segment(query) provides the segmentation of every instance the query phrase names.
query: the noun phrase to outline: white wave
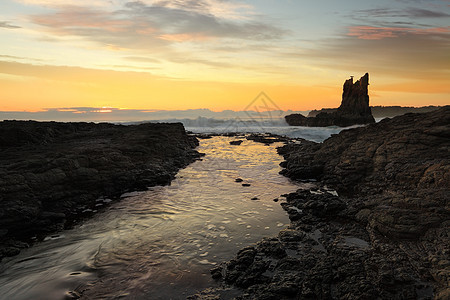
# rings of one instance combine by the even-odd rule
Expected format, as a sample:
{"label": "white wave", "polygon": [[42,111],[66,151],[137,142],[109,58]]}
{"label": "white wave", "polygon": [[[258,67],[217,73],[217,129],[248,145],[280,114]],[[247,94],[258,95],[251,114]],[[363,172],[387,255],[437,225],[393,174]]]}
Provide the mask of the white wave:
{"label": "white wave", "polygon": [[302,138],[317,142],[321,142],[330,137],[331,135],[336,134],[343,130],[357,126],[348,127],[344,128],[335,126],[325,127],[313,127],[289,126],[283,118],[253,118],[243,119],[239,118],[227,119],[222,119],[199,117],[195,119],[170,119],[160,120],[157,122],[181,122],[185,126],[186,130],[196,133],[211,133],[215,134],[236,133],[270,133],[295,138]]}

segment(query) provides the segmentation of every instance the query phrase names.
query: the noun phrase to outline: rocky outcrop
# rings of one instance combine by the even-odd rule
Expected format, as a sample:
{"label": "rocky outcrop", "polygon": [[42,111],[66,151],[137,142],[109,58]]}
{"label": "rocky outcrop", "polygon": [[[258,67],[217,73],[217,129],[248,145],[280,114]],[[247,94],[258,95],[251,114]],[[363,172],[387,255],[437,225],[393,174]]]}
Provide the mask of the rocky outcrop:
{"label": "rocky outcrop", "polygon": [[375,121],[371,113],[371,109],[369,105],[368,84],[369,86],[369,74],[367,73],[353,84],[353,77],[345,81],[343,88],[342,101],[340,106],[336,111],[319,113],[314,117],[306,117],[300,114],[294,114],[286,116],[285,119],[288,124],[292,126],[324,127],[329,126],[338,126],[345,127],[353,125],[374,123]]}
{"label": "rocky outcrop", "polygon": [[[371,106],[371,113],[374,118],[384,118],[388,117],[390,118],[408,113],[424,113],[434,111],[442,107],[436,106],[412,107],[392,106]],[[332,113],[337,111],[337,108],[324,108],[319,110],[313,110],[309,112],[308,117],[316,117],[318,114],[323,112],[328,113]]]}
{"label": "rocky outcrop", "polygon": [[[320,144],[307,141],[288,144],[278,149],[285,158],[282,173],[296,180],[317,181],[318,188],[301,190],[284,196],[286,200],[281,203],[291,221],[289,228],[282,230],[277,237],[269,238],[241,250],[235,258],[212,270],[212,276],[226,284],[239,287],[243,290],[238,299],[447,299],[450,295],[450,204],[450,106],[425,114],[409,114],[368,126],[343,131]],[[209,291],[192,297],[192,299],[204,299],[209,296],[219,295],[221,291]]]}
{"label": "rocky outcrop", "polygon": [[0,123],[0,256],[16,254],[33,239],[61,229],[104,205],[112,199],[127,191],[145,189],[150,186],[169,184],[178,170],[196,159],[200,154],[193,149],[199,144],[196,139],[187,135],[181,123],[169,124],[147,124],[124,126],[111,124],[5,121]]}

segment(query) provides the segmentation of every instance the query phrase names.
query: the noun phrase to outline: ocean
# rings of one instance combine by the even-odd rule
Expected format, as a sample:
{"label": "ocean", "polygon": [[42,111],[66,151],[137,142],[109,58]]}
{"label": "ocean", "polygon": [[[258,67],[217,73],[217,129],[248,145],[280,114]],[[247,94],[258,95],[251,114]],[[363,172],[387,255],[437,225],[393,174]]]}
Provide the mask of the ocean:
{"label": "ocean", "polygon": [[265,133],[286,136],[292,138],[301,138],[317,142],[321,142],[335,134],[337,134],[341,131],[350,128],[359,127],[359,125],[344,128],[335,126],[325,127],[312,127],[290,126],[285,122],[284,118],[266,118],[262,119],[256,118],[249,118],[245,119],[241,118],[225,119],[199,117],[195,119],[168,119],[153,121],[151,122],[182,122],[187,131],[199,134],[215,134],[238,133]]}

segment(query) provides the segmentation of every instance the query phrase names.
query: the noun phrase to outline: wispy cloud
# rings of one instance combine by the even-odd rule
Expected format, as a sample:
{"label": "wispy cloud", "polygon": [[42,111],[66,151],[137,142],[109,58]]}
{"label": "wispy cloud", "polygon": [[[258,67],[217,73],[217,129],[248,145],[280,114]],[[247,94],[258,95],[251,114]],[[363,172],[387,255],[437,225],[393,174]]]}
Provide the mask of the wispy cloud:
{"label": "wispy cloud", "polygon": [[39,59],[27,57],[23,57],[10,55],[0,55],[0,59],[2,59],[10,61],[24,60],[40,62],[44,61],[43,59]]}
{"label": "wispy cloud", "polygon": [[141,62],[152,63],[158,63],[161,61],[152,57],[140,56],[125,56],[127,57],[123,57],[123,59],[131,61]]}
{"label": "wispy cloud", "polygon": [[[219,45],[234,43],[239,45],[238,49],[242,52],[249,51],[248,45],[272,43],[274,44],[284,40],[290,33],[286,30],[252,12],[252,7],[247,4],[223,0],[157,1],[146,0],[140,1],[123,2],[107,7],[95,6],[91,7],[76,5],[58,5],[52,7],[52,11],[48,13],[32,15],[30,19],[33,23],[41,26],[47,35],[59,38],[54,42],[65,42],[68,37],[81,38],[90,44],[86,47],[92,47],[92,43],[100,49],[107,49],[124,52],[123,60],[133,60],[141,63],[156,64],[160,63],[193,64],[202,65],[211,68],[231,68],[237,64],[230,64],[229,57],[222,56],[213,50]],[[241,60],[237,53],[233,53],[237,62]],[[271,48],[263,47],[269,54]]]}
{"label": "wispy cloud", "polygon": [[297,53],[288,54],[311,59],[317,67],[344,70],[357,70],[362,72],[369,71],[375,73],[379,76],[393,76],[400,78],[427,80],[443,80],[448,82],[448,75],[450,71],[450,32],[448,28],[436,28],[427,30],[406,28],[376,28],[368,26],[351,27],[349,32],[333,39],[328,39],[317,42],[314,48],[301,50]]}
{"label": "wispy cloud", "polygon": [[[35,5],[48,7],[65,6],[76,5],[80,5],[82,1],[78,0],[57,0],[59,1],[51,0],[14,0],[17,2],[29,5]],[[89,6],[93,7],[91,6],[103,7],[111,5],[112,1],[98,0],[90,0],[89,2]]]}
{"label": "wispy cloud", "polygon": [[278,39],[285,34],[285,30],[259,20],[237,20],[211,14],[211,1],[186,1],[194,5],[187,5],[185,1],[161,1],[149,4],[139,1],[126,3],[121,10],[110,11],[99,8],[92,8],[77,6],[70,6],[56,7],[56,12],[32,16],[31,20],[36,24],[46,27],[48,32],[58,35],[67,35],[80,36],[95,42],[111,44],[123,48],[153,48],[179,42],[194,41],[223,38],[244,39],[242,40]]}
{"label": "wispy cloud", "polygon": [[0,28],[13,29],[17,29],[22,27],[20,26],[14,25],[9,22],[4,21],[0,21]]}
{"label": "wispy cloud", "polygon": [[144,0],[142,2],[148,5],[159,6],[175,9],[180,9],[186,11],[191,11],[199,13],[212,15],[219,18],[241,20],[250,18],[248,16],[254,14],[252,6],[248,4],[224,0],[155,0]]}
{"label": "wispy cloud", "polygon": [[360,39],[368,39],[377,40],[385,38],[391,38],[398,37],[401,35],[428,34],[446,34],[450,33],[450,27],[445,27],[425,28],[427,29],[420,28],[398,27],[384,27],[362,26],[353,26],[349,28],[348,36],[354,36]]}
{"label": "wispy cloud", "polygon": [[450,17],[450,14],[439,11],[433,11],[424,9],[416,8],[410,8],[405,11],[409,14],[409,17],[416,18],[446,18]]}
{"label": "wispy cloud", "polygon": [[378,8],[372,9],[359,10],[355,12],[357,16],[362,17],[377,17],[400,18],[446,18],[450,17],[450,15],[444,12],[440,11],[435,11],[426,9],[418,8],[392,9],[394,8]]}

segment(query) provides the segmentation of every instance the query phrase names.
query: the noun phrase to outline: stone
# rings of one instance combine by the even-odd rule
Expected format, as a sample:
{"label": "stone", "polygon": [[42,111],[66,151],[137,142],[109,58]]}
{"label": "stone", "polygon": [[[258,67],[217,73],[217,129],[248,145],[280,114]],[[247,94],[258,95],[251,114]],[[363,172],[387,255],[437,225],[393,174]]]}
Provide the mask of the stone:
{"label": "stone", "polygon": [[[315,175],[317,188],[302,190],[283,195],[287,200],[280,203],[288,214],[291,221],[289,227],[281,231],[277,237],[263,239],[254,246],[245,248],[221,268],[225,286],[239,287],[240,295],[234,297],[241,300],[260,299],[447,299],[449,295],[450,273],[450,230],[449,212],[450,178],[450,105],[438,110],[422,114],[408,114],[367,126],[343,131],[321,143],[303,141],[299,144],[288,143],[277,150],[285,157],[283,174],[296,181],[305,177],[302,172],[313,169],[307,176]],[[326,192],[329,188],[336,190],[338,196]]]}
{"label": "stone", "polygon": [[81,297],[81,296],[78,292],[74,291],[68,291],[67,293],[66,291],[65,298],[63,298],[67,300],[74,299],[80,299]]}
{"label": "stone", "polygon": [[[431,106],[417,107],[395,106],[371,106],[371,112],[374,118],[390,118],[406,114],[407,113],[425,113],[437,110],[442,106]],[[319,110],[313,110],[308,113],[308,117],[314,117],[323,112],[326,113],[331,113],[336,112],[337,108],[323,108]]]}
{"label": "stone", "polygon": [[367,73],[354,83],[352,77],[344,82],[341,106],[336,110],[321,111],[313,117],[306,117],[300,114],[292,114],[285,117],[287,123],[292,126],[324,127],[329,126],[336,126],[345,127],[360,124],[368,124],[375,123],[369,104],[368,86],[369,84],[369,74]]}
{"label": "stone", "polygon": [[136,190],[146,190],[149,186],[169,184],[179,169],[198,159],[202,155],[193,149],[199,144],[195,137],[187,135],[182,124],[152,123],[128,126],[109,124],[20,121],[2,121],[0,125],[0,226],[1,229],[0,256],[17,254],[21,247],[10,244],[19,241],[28,241],[37,235],[38,239],[62,228],[68,228],[83,218],[84,212],[95,212],[96,201],[101,195],[115,200],[124,192]]}

